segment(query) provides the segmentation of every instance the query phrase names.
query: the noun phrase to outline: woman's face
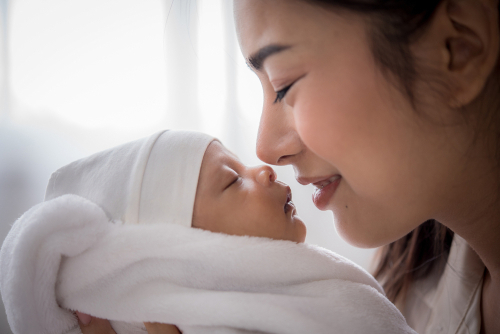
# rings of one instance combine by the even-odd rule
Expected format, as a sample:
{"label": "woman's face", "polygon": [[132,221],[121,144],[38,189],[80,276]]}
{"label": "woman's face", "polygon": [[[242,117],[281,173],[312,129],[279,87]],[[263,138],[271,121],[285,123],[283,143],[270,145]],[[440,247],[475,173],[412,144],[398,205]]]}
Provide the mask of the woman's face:
{"label": "woman's face", "polygon": [[373,56],[366,31],[367,25],[361,17],[345,12],[340,14],[302,1],[286,0],[236,0],[234,4],[238,36],[244,57],[261,81],[264,93],[264,103],[258,137],[257,154],[266,163],[281,165],[290,164],[294,167],[297,180],[303,184],[314,183],[318,188],[312,198],[319,209],[333,211],[338,232],[350,243],[362,247],[374,247],[389,243],[405,235],[427,219],[446,219],[439,216],[445,207],[454,204],[448,190],[456,186],[456,196],[461,193],[459,178],[463,161],[464,129],[458,126],[439,126],[422,118],[412,107],[395,83],[382,73]]}

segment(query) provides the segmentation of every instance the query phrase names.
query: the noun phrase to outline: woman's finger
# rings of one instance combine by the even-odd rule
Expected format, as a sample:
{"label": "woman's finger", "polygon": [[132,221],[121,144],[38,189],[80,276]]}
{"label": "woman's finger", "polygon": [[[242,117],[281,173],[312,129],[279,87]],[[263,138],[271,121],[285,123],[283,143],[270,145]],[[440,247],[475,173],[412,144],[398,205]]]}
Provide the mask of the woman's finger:
{"label": "woman's finger", "polygon": [[79,325],[82,332],[82,334],[116,334],[116,333],[111,326],[109,321],[105,319],[96,318],[84,313],[76,312],[76,315],[78,318]]}
{"label": "woman's finger", "polygon": [[148,334],[181,334],[181,333],[177,327],[173,325],[158,323],[150,323],[146,322],[144,324],[147,330]]}

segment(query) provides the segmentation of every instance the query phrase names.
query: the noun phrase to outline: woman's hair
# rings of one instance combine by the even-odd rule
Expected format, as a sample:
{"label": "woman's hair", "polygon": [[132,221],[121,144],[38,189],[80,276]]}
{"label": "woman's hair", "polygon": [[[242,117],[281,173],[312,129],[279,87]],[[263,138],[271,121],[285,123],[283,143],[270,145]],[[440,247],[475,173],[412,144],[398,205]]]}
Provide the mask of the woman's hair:
{"label": "woman's hair", "polygon": [[411,232],[402,238],[388,245],[381,247],[378,254],[379,261],[373,276],[382,281],[387,297],[394,302],[398,299],[404,298],[406,292],[414,281],[427,277],[434,269],[439,270],[443,268],[442,264],[447,260],[454,233],[449,229],[435,220],[428,220]]}
{"label": "woman's hair", "polygon": [[418,72],[415,60],[410,50],[410,44],[418,39],[431,19],[436,9],[443,0],[303,0],[310,3],[332,8],[345,9],[357,13],[366,14],[373,26],[371,30],[371,48],[375,59],[379,64],[382,70],[388,70],[398,81],[397,87],[400,87],[411,103],[415,105],[416,99],[413,85],[416,81]]}
{"label": "woman's hair", "polygon": [[[410,45],[420,37],[430,22],[437,8],[443,0],[301,0],[313,4],[335,9],[344,9],[352,12],[366,15],[371,25],[370,40],[372,52],[381,69],[397,80],[397,84],[416,110],[417,98],[415,93],[414,84],[419,77],[417,73],[422,73],[410,50]],[[407,235],[391,244],[384,246],[379,250],[378,257],[379,261],[374,273],[375,277],[382,282],[388,298],[394,302],[404,300],[406,292],[415,281],[427,277],[434,269],[439,270],[443,268],[442,264],[447,260],[454,232],[433,219],[425,222]],[[500,143],[497,143],[497,157],[500,157]],[[494,111],[494,117],[498,117],[498,105]]]}

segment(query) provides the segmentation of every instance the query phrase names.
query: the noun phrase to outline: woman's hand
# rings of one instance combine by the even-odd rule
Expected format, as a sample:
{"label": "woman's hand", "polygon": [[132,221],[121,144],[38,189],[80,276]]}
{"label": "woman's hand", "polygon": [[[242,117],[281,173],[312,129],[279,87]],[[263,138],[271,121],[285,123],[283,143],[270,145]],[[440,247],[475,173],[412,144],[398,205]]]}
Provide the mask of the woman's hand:
{"label": "woman's hand", "polygon": [[[76,312],[80,328],[83,334],[117,334],[112,328],[108,320],[96,318],[89,315],[78,312]],[[160,323],[144,323],[147,330],[148,334],[181,334],[177,327],[173,325],[164,324]]]}

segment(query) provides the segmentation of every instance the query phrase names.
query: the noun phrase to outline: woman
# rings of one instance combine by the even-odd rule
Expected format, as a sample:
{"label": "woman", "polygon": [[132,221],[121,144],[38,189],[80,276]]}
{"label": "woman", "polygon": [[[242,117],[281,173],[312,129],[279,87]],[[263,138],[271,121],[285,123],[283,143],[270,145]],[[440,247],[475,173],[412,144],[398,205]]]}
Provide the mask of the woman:
{"label": "woman", "polygon": [[[264,93],[264,103],[257,145],[258,156],[266,163],[278,165],[292,164],[300,184],[315,184],[318,188],[312,198],[319,210],[333,210],[337,229],[344,239],[360,247],[382,247],[375,276],[383,283],[389,298],[397,304],[417,332],[500,333],[500,168],[499,0],[429,0],[425,1],[339,0],[238,0],[234,2],[237,28],[243,54],[261,81]],[[96,328],[106,321],[96,320],[82,329],[84,333],[109,333]],[[149,333],[169,333],[167,329],[159,326]]]}

